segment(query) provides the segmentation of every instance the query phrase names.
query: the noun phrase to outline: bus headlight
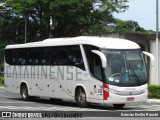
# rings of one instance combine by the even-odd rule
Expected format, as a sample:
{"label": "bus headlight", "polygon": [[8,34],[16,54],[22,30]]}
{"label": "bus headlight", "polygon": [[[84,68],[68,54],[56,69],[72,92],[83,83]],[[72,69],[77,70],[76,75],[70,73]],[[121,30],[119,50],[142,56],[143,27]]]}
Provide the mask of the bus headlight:
{"label": "bus headlight", "polygon": [[142,91],[143,93],[148,92],[148,89],[143,89]]}

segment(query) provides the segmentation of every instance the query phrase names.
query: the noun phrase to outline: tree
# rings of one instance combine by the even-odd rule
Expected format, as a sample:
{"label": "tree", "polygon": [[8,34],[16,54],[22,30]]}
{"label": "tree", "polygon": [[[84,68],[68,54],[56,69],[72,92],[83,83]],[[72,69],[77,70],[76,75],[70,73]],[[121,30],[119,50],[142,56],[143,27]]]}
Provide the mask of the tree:
{"label": "tree", "polygon": [[136,21],[128,20],[129,21],[124,21],[117,19],[115,22],[115,24],[114,31],[119,32],[134,32],[145,33],[150,32],[141,27],[139,25]]}
{"label": "tree", "polygon": [[22,19],[13,15],[10,8],[6,7],[6,4],[2,5],[4,6],[0,6],[0,40],[5,42],[6,41],[10,43],[12,43],[18,40],[18,36],[19,37],[17,33],[20,31],[22,32],[23,29],[20,30],[22,21],[20,20]]}
{"label": "tree", "polygon": [[[100,33],[106,32],[106,26],[114,20],[113,15],[112,17],[113,12],[122,12],[127,9],[127,7],[125,3],[127,3],[127,0],[112,0],[108,1],[104,0],[6,0],[6,5],[1,8],[0,7],[0,14],[5,20],[8,24],[8,28],[6,28],[6,31],[10,31],[9,27],[13,26],[14,24],[14,29],[12,28],[12,41],[16,41],[16,42],[20,43],[24,42],[24,34],[26,30],[27,32],[27,42],[42,40],[51,37],[66,37],[84,35],[96,35]],[[2,8],[4,12],[1,12]],[[23,29],[27,27],[27,30]],[[3,24],[2,25],[4,28]],[[6,38],[9,39],[11,38]]]}

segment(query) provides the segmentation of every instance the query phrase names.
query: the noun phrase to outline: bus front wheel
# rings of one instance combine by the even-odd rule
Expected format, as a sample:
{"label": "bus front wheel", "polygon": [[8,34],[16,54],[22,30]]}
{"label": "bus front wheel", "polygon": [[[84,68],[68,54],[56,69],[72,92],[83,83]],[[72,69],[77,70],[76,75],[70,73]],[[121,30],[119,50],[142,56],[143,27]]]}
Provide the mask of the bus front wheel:
{"label": "bus front wheel", "polygon": [[30,96],[29,97],[27,86],[25,85],[23,85],[21,89],[21,96],[24,101],[25,101],[29,100]]}
{"label": "bus front wheel", "polygon": [[113,104],[115,108],[123,108],[125,105],[126,104]]}
{"label": "bus front wheel", "polygon": [[77,88],[75,95],[75,99],[77,104],[78,104],[79,107],[87,107],[88,105],[86,97],[86,94],[83,88],[79,87],[80,88]]}

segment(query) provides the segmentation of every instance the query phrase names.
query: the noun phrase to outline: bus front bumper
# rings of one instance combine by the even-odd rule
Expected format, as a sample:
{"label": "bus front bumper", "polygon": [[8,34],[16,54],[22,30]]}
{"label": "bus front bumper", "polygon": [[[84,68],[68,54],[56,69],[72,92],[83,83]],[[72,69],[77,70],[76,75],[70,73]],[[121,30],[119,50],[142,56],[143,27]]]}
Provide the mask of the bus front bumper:
{"label": "bus front bumper", "polygon": [[107,100],[104,100],[104,103],[121,104],[128,103],[142,103],[147,102],[148,96],[148,92],[146,92],[140,95],[134,95],[122,96],[111,93],[110,94],[110,95]]}

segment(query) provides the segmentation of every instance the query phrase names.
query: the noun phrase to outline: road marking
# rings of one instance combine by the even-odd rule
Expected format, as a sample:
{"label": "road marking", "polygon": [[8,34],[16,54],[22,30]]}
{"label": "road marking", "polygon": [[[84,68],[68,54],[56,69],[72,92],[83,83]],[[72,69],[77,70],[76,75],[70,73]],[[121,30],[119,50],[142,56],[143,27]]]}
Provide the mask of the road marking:
{"label": "road marking", "polygon": [[92,108],[94,109],[90,108],[81,108],[76,110],[77,111],[110,111],[108,110],[96,109]]}
{"label": "road marking", "polygon": [[4,95],[0,95],[2,97],[6,97],[13,98],[10,96]]}
{"label": "road marking", "polygon": [[80,109],[81,110],[83,108],[68,108],[67,111],[76,111]]}
{"label": "road marking", "polygon": [[2,108],[5,109],[3,108],[8,109],[19,109],[21,107],[13,106],[0,106],[0,108]]}
{"label": "road marking", "polygon": [[[34,106],[36,107],[26,106],[0,106],[1,111],[3,109],[10,109],[10,110],[14,109],[17,110],[15,109],[20,110],[40,110],[44,111],[42,110],[47,111],[113,111],[111,110],[109,110],[105,109],[107,110],[101,109],[87,108],[71,107],[56,106],[54,107],[38,107]],[[158,105],[154,105],[152,106],[148,106],[150,107],[144,106],[142,108],[140,107],[138,108],[134,106],[133,107],[132,105],[133,109],[131,108],[132,111],[159,111],[160,109],[160,107]],[[113,110],[115,111],[129,111],[126,109],[122,110],[122,109],[120,110]],[[130,106],[127,107],[130,108]]]}
{"label": "road marking", "polygon": [[31,110],[35,107],[24,106],[21,106],[21,109],[26,109]]}
{"label": "road marking", "polygon": [[139,107],[143,109],[144,109],[148,110],[146,109],[150,110],[150,108],[160,107],[158,106],[160,105],[149,105],[151,106],[143,105],[138,105],[140,106],[128,106],[132,108],[134,107],[136,109],[138,107],[139,109]]}
{"label": "road marking", "polygon": [[64,107],[62,110],[62,107],[49,107],[51,108],[45,107],[36,107],[22,106],[0,106],[0,109],[17,109],[32,110],[43,110],[47,111],[51,110],[56,111],[103,111],[105,110],[93,109],[89,109],[77,108],[67,109],[70,107]]}
{"label": "road marking", "polygon": [[1,92],[5,92],[7,91],[1,90],[0,91]]}
{"label": "road marking", "polygon": [[21,101],[23,102],[19,101],[15,102],[17,101],[0,101],[0,103],[21,103],[19,104],[24,103],[28,103],[26,104],[31,103],[36,103],[34,102],[25,102]]}
{"label": "road marking", "polygon": [[52,107],[43,109],[41,109],[46,111],[51,110],[58,110],[56,109],[60,107]]}
{"label": "road marking", "polygon": [[43,110],[50,110],[63,111],[107,111],[105,110],[96,109],[86,108],[72,107],[50,107],[52,108],[42,109]]}
{"label": "road marking", "polygon": [[155,107],[148,109],[151,111],[160,111],[160,107],[155,108]]}
{"label": "road marking", "polygon": [[65,110],[69,111],[66,109],[71,109],[76,107],[60,107],[56,110],[63,111],[67,111]]}
{"label": "road marking", "polygon": [[33,110],[43,110],[47,108],[45,107],[38,107],[36,108],[31,109]]}

